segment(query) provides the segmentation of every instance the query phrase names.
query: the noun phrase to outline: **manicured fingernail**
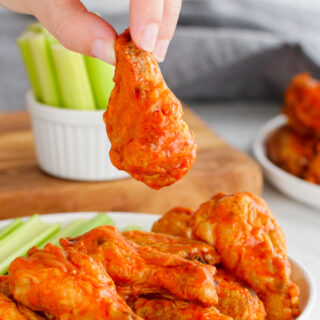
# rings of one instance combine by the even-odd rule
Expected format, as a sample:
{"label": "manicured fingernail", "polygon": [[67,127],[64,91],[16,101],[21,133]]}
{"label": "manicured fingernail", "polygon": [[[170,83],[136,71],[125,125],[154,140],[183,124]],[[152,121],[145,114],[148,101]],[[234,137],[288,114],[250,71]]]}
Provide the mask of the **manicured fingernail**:
{"label": "manicured fingernail", "polygon": [[141,42],[141,48],[148,52],[152,52],[154,50],[158,35],[159,31],[158,25],[155,23],[150,23],[145,29],[143,32]]}
{"label": "manicured fingernail", "polygon": [[153,53],[155,58],[160,62],[163,62],[167,52],[169,44],[169,40],[165,40],[159,40],[156,45],[155,49]]}
{"label": "manicured fingernail", "polygon": [[114,43],[110,42],[107,41],[101,38],[98,38],[94,40],[92,47],[92,55],[97,58],[102,60],[110,64],[115,64],[115,58]]}

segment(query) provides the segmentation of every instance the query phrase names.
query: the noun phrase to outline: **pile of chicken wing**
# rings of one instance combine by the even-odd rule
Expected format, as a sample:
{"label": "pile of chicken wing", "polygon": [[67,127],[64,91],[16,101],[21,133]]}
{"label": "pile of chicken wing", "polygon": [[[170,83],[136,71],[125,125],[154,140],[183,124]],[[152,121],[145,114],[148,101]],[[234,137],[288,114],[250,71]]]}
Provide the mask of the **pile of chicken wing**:
{"label": "pile of chicken wing", "polygon": [[282,127],[272,134],[266,144],[268,156],[271,161],[289,173],[313,183],[320,184],[320,82],[311,78],[309,74],[304,73],[295,76],[287,89],[285,96],[285,103],[283,111],[288,119],[288,124]]}
{"label": "pile of chicken wing", "polygon": [[17,258],[10,266],[8,276],[0,277],[0,320],[34,320],[45,319],[66,320],[73,319],[96,320],[104,319],[117,320],[257,320],[289,320],[299,316],[299,289],[290,279],[290,269],[283,232],[263,200],[249,193],[240,192],[233,195],[218,194],[202,205],[195,211],[183,208],[176,208],[166,213],[153,226],[153,232],[135,231],[125,231],[121,234],[115,227],[109,226],[98,227],[79,237],[60,239],[61,247],[49,244],[43,249],[32,248],[26,257]]}
{"label": "pile of chicken wing", "polygon": [[107,131],[112,147],[110,151],[110,158],[115,167],[126,171],[136,179],[155,189],[159,189],[165,186],[171,185],[185,176],[195,162],[197,146],[196,146],[193,133],[182,119],[183,113],[181,104],[168,87],[163,78],[157,62],[151,53],[140,50],[132,40],[128,29],[118,37],[115,43],[116,61],[116,66],[114,79],[115,85],[110,98],[107,110],[104,115]]}

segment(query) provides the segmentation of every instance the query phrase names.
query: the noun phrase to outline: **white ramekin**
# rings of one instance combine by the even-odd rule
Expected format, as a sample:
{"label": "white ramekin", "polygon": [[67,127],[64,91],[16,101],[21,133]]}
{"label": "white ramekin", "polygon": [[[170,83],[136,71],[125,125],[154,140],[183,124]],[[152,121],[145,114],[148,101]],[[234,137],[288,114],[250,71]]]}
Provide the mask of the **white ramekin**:
{"label": "white ramekin", "polygon": [[26,95],[27,107],[31,115],[31,122],[35,141],[36,151],[39,166],[44,171],[49,174],[60,178],[84,181],[98,181],[113,180],[128,177],[126,173],[115,168],[112,164],[109,158],[110,143],[106,133],[105,125],[103,121],[103,110],[89,111],[76,110],[54,107],[42,104],[35,100],[32,93],[28,92]]}

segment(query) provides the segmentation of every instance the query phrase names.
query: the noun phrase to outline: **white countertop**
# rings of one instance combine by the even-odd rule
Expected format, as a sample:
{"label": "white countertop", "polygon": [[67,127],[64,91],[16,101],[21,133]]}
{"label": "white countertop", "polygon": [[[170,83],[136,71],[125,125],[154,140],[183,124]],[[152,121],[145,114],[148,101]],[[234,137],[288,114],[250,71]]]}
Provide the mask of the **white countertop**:
{"label": "white countertop", "polygon": [[[314,209],[306,206],[293,200],[282,194],[272,186],[265,182],[263,196],[285,232],[289,254],[304,264],[308,269],[315,280],[317,288],[317,303],[309,319],[316,320],[320,320],[320,210]],[[273,103],[262,103],[256,102],[244,103],[236,102],[221,103],[215,102],[213,103],[188,103],[209,125],[212,129],[232,145],[243,151],[251,153],[251,147],[254,139],[260,127],[269,119],[279,114],[280,106]]]}

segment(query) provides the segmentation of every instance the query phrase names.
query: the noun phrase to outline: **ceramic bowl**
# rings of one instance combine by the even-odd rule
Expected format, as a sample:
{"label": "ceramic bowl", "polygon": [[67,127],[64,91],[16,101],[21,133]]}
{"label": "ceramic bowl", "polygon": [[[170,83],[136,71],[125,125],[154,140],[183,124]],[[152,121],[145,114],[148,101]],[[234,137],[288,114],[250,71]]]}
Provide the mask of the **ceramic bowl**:
{"label": "ceramic bowl", "polygon": [[274,164],[268,159],[266,152],[266,142],[270,135],[282,126],[288,122],[284,115],[279,115],[268,121],[260,130],[254,142],[253,149],[253,153],[263,169],[266,177],[272,184],[282,192],[296,200],[317,208],[320,208],[320,186],[301,179],[285,171]]}
{"label": "ceramic bowl", "polygon": [[38,163],[41,169],[47,173],[56,177],[67,179],[85,181],[95,181],[114,180],[129,177],[125,172],[119,170],[113,166],[109,158],[109,152],[111,145],[107,136],[104,122],[103,121],[103,110],[87,111],[69,109],[54,107],[37,102],[34,98],[32,93],[28,92],[26,96],[27,107],[31,116],[31,121],[34,137]]}

